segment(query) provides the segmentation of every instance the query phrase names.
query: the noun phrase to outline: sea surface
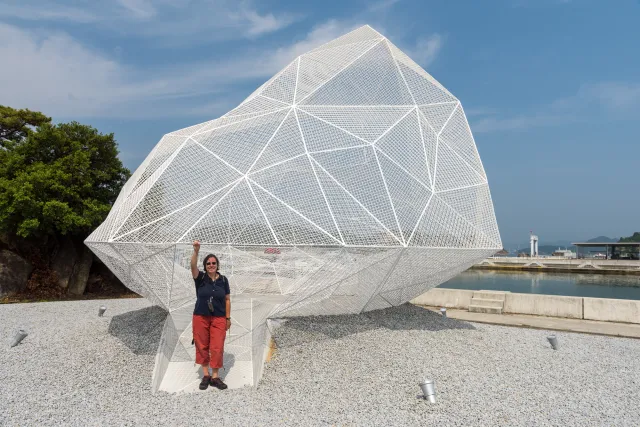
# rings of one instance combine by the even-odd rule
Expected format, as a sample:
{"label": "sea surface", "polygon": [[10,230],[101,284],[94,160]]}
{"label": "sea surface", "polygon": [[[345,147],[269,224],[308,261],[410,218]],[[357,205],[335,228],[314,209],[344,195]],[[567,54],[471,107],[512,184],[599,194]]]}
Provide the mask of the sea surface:
{"label": "sea surface", "polygon": [[486,290],[509,291],[516,293],[527,293],[584,297],[624,299],[640,300],[640,276],[587,274],[559,273],[533,272],[509,272],[478,270],[468,270],[444,283],[438,287],[444,288],[478,290]]}

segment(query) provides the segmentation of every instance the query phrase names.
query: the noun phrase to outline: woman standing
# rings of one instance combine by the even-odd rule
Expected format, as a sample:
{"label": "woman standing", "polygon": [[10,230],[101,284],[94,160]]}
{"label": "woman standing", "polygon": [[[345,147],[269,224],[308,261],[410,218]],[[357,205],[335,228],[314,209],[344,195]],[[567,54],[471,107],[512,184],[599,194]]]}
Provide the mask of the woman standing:
{"label": "woman standing", "polygon": [[[203,375],[199,388],[204,391],[210,385],[222,390],[226,389],[227,385],[220,379],[218,373],[223,364],[224,343],[226,331],[230,329],[231,322],[230,313],[230,290],[227,278],[219,273],[219,259],[213,254],[208,254],[203,260],[204,272],[198,270],[197,262],[200,244],[196,239],[193,243],[193,252],[190,265],[195,284],[197,295],[197,299],[193,315],[193,334],[196,350],[196,363],[202,365]],[[209,376],[209,365],[213,369]]]}

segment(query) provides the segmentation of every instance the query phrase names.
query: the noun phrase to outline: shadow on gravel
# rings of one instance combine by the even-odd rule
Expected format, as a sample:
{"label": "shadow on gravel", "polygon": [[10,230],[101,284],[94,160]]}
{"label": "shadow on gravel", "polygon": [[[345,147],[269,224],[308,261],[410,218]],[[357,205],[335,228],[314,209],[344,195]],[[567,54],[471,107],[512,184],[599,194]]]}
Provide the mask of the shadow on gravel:
{"label": "shadow on gravel", "polygon": [[141,309],[132,311],[118,315],[112,317],[108,330],[109,334],[117,338],[121,341],[136,355],[150,354],[156,354],[163,327],[163,325],[168,313],[163,309],[158,306],[152,306]]}
{"label": "shadow on gravel", "polygon": [[275,330],[275,340],[278,347],[294,346],[308,342],[326,339],[337,339],[354,334],[379,329],[436,331],[458,329],[474,330],[476,329],[471,323],[441,316],[440,314],[427,309],[407,303],[400,306],[353,315],[315,316],[288,318],[282,327]]}

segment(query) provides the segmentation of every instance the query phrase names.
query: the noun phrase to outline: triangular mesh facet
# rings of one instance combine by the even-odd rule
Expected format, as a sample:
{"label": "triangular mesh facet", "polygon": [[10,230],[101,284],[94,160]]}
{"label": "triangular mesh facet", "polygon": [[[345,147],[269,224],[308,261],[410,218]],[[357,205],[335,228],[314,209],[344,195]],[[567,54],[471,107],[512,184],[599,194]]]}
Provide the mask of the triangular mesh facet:
{"label": "triangular mesh facet", "polygon": [[388,47],[385,43],[378,43],[337,75],[302,101],[301,104],[310,105],[407,105],[412,103],[412,99]]}
{"label": "triangular mesh facet", "polygon": [[340,239],[327,203],[324,198],[309,158],[302,156],[251,175],[251,180],[260,186],[263,190],[288,206],[298,214],[312,222],[335,238]]}

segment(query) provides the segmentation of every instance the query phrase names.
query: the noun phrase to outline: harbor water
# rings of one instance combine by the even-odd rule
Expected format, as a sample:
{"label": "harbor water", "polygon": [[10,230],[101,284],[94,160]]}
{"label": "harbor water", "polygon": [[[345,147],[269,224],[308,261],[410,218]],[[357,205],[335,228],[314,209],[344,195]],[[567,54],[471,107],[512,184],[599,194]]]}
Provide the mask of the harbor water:
{"label": "harbor water", "polygon": [[474,290],[485,290],[508,291],[516,293],[526,293],[583,297],[623,299],[640,300],[640,276],[588,274],[532,272],[508,272],[485,270],[468,270],[442,284],[438,287],[443,288]]}

